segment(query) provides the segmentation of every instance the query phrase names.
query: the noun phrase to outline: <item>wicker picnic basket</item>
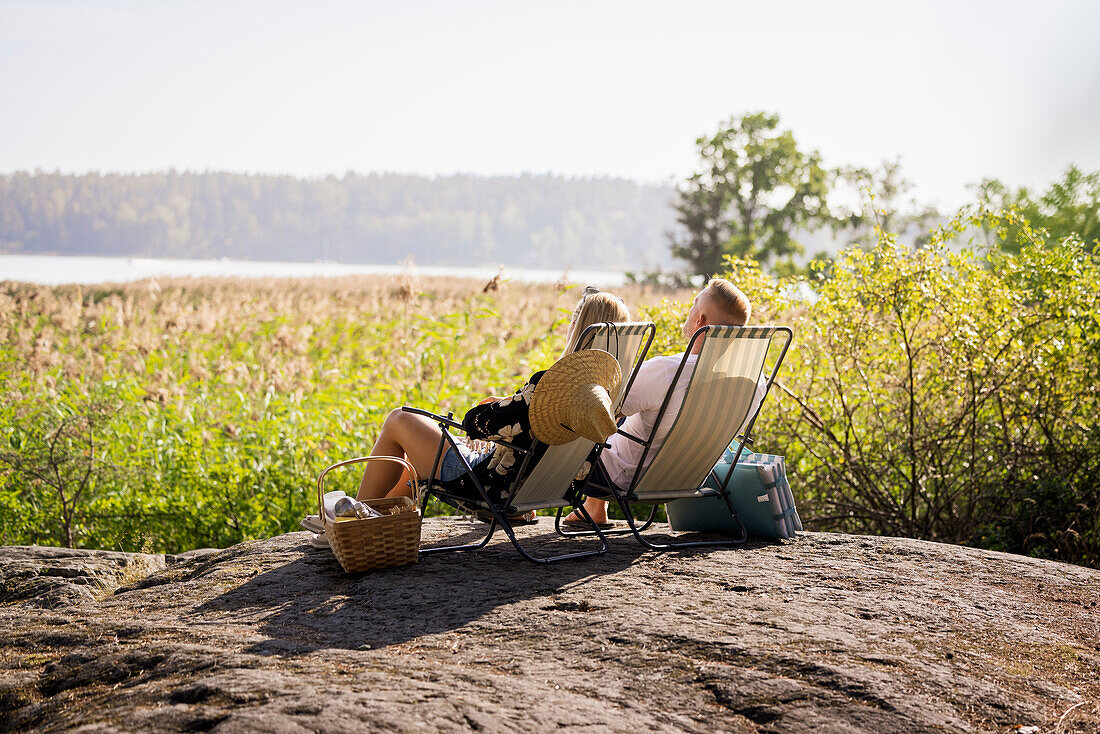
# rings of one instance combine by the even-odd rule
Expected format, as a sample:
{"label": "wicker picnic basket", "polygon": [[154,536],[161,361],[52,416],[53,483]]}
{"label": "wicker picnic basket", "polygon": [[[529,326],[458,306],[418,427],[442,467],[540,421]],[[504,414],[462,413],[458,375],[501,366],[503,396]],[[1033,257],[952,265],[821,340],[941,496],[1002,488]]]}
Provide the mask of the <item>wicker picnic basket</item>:
{"label": "wicker picnic basket", "polygon": [[[318,477],[317,484],[319,514],[332,550],[345,572],[352,573],[417,563],[422,520],[418,496],[416,500],[405,497],[374,499],[367,503],[384,514],[380,517],[360,518],[328,521],[324,507],[324,478],[333,469],[357,463],[379,460],[392,461],[403,465],[410,473],[413,487],[419,487],[415,470],[407,460],[398,457],[370,456],[341,461],[326,468]],[[402,508],[395,512],[393,508]]]}

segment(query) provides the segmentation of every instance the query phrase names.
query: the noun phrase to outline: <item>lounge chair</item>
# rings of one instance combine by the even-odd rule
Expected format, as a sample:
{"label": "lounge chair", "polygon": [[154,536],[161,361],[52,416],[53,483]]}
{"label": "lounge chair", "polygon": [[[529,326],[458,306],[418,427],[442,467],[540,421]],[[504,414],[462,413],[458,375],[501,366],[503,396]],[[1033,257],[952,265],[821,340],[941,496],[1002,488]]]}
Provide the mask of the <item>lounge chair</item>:
{"label": "lounge chair", "polygon": [[[734,471],[728,472],[724,481],[715,477],[716,490],[702,486],[712,469],[735,438],[738,443],[733,463],[735,467],[746,445],[751,444],[751,433],[760,409],[750,414],[760,380],[765,379],[763,404],[790,345],[793,332],[786,326],[705,326],[694,334],[663,402],[652,434],[645,438],[632,436],[620,430],[620,434],[645,446],[639,465],[629,488],[619,489],[590,485],[584,490],[594,495],[613,496],[626,516],[630,532],[645,546],[657,550],[708,545],[735,545],[745,542],[747,533],[730,500],[726,484]],[[652,524],[659,504],[678,499],[705,496],[721,496],[740,529],[734,537],[717,540],[656,543],[641,535]],[[662,423],[677,381],[685,369],[693,370],[683,402],[670,430],[657,452],[652,452],[652,439]],[[630,507],[637,504],[653,506],[647,520],[639,526]],[[700,338],[703,345],[693,368],[689,367],[689,355]]]}
{"label": "lounge chair", "polygon": [[[501,501],[495,503],[473,474],[470,466],[462,459],[477,494],[475,498],[449,494],[433,479],[424,481],[425,497],[432,495],[465,510],[483,510],[493,515],[486,534],[480,541],[462,545],[422,548],[420,552],[426,554],[482,548],[487,544],[499,525],[524,558],[535,563],[544,563],[599,554],[608,550],[606,541],[596,524],[592,523],[593,532],[600,540],[600,548],[536,558],[521,545],[508,518],[534,510],[574,507],[584,516],[583,497],[573,491],[571,484],[596,444],[591,440],[579,438],[569,443],[549,447],[537,462],[532,460],[538,446],[537,440],[528,450],[512,447],[522,459],[520,469]],[[611,353],[618,362],[623,376],[617,395],[612,396],[612,413],[617,410],[649,348],[655,332],[655,325],[649,322],[593,324],[582,333],[577,349],[600,349]],[[453,419],[453,413],[445,416],[406,406],[403,410],[429,417],[440,425],[443,432],[431,475],[433,477],[445,449],[456,442],[450,430],[462,430],[462,425]]]}

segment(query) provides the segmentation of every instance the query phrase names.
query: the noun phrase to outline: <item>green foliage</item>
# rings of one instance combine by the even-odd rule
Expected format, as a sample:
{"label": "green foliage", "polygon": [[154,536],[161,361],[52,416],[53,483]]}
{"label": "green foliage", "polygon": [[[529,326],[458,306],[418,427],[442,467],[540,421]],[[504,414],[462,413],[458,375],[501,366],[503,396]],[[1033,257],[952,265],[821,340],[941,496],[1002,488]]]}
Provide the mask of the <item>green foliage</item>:
{"label": "green foliage", "polygon": [[818,153],[799,151],[791,131],[779,131],[779,116],[761,112],[730,119],[716,134],[697,139],[702,168],[686,180],[679,190],[678,221],[686,229],[686,235],[672,235],[672,254],[688,263],[693,273],[707,277],[718,273],[724,256],[752,258],[766,264],[774,262],[790,268],[791,257],[802,252],[802,246],[793,238],[793,231],[835,221],[826,204],[833,174],[822,167]]}
{"label": "green foliage", "polygon": [[847,243],[864,247],[875,247],[881,233],[898,233],[899,239],[910,240],[917,246],[927,244],[929,237],[928,230],[940,215],[933,206],[922,205],[909,195],[914,185],[902,174],[900,158],[892,161],[884,160],[877,169],[855,168],[842,171],[839,177],[856,189],[860,199],[866,201],[865,212],[849,211],[837,219],[837,227],[847,230]]}
{"label": "green foliage", "polygon": [[[814,296],[806,302],[772,303],[774,320],[791,323],[797,337],[781,375],[778,391],[757,427],[758,445],[784,453],[808,503],[805,512],[813,527],[925,538],[1041,555],[1095,565],[1100,564],[1100,452],[1096,419],[1100,392],[1100,261],[1082,251],[1077,240],[1051,243],[1016,216],[961,215],[935,234],[927,247],[911,252],[886,235],[873,250],[850,249],[837,256],[829,278],[813,281]],[[1019,233],[1022,242],[1013,254],[1002,250],[952,252],[943,245],[976,228]],[[798,292],[800,282],[772,283],[773,292]],[[767,297],[750,282],[750,296]]]}
{"label": "green foliage", "polygon": [[[291,530],[313,504],[313,478],[330,462],[367,452],[389,410],[404,403],[459,412],[485,395],[509,389],[554,359],[562,346],[561,329],[577,293],[550,287],[519,288],[487,295],[463,282],[436,282],[428,293],[410,276],[399,280],[144,283],[101,289],[0,285],[0,541],[160,551],[223,545]],[[932,235],[926,247],[913,251],[884,234],[874,247],[848,249],[809,277],[775,277],[749,258],[725,257],[721,270],[752,298],[754,323],[789,323],[796,339],[756,430],[757,448],[786,454],[805,520],[813,528],[891,534],[957,542],[1100,566],[1100,261],[1074,237],[1056,241],[1011,211],[962,213]],[[681,351],[686,292],[656,302],[625,293],[636,317],[659,324],[652,355]],[[983,239],[983,231],[996,239],[991,246],[957,251],[957,242]]]}
{"label": "green foliage", "polygon": [[56,387],[52,401],[42,402],[26,394],[34,387],[27,383],[6,385],[9,391],[0,407],[0,475],[9,479],[0,500],[10,511],[11,524],[0,530],[0,538],[25,537],[73,548],[75,529],[87,522],[88,508],[105,497],[117,473],[110,454],[110,446],[103,438],[117,419],[118,399],[101,385],[84,386],[65,379]]}
{"label": "green foliage", "polygon": [[690,301],[672,300],[666,297],[661,299],[659,303],[641,307],[635,317],[640,321],[652,321],[656,327],[656,332],[648,353],[649,357],[674,354],[684,351],[685,343],[682,334],[682,327],[690,307]]}
{"label": "green foliage", "polygon": [[159,286],[151,282],[101,289],[0,286],[0,544],[27,543],[170,552],[205,546],[219,547],[295,529],[302,516],[314,509],[314,478],[328,463],[368,453],[389,410],[405,404],[460,413],[486,395],[511,390],[554,359],[563,346],[563,328],[577,294],[546,285],[484,295],[475,283],[442,280],[428,294],[414,277],[396,280],[203,281]]}
{"label": "green foliage", "polygon": [[[1032,228],[1045,230],[1047,239],[1058,242],[1075,235],[1082,243],[1085,249],[1091,251],[1100,246],[1100,171],[1085,173],[1075,166],[1070,166],[1059,181],[1054,182],[1045,192],[1035,195],[1025,187],[1012,190],[996,179],[986,179],[976,187],[980,205],[989,209],[1016,213],[1028,222]],[[1017,224],[1009,222],[1003,225],[1004,231],[993,233],[1001,246],[1014,251],[1019,250],[1020,234]]]}

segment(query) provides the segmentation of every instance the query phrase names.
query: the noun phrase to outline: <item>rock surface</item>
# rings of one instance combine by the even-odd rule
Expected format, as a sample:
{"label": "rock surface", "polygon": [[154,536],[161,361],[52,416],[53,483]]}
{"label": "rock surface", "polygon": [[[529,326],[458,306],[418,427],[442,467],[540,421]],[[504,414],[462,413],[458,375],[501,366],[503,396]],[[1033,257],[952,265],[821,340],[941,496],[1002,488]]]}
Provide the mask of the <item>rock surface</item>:
{"label": "rock surface", "polygon": [[[629,538],[616,538],[605,556],[537,567],[524,561],[500,534],[482,551],[422,557],[416,566],[345,576],[330,552],[310,548],[306,532],[176,557],[45,548],[0,548],[0,730],[175,731],[554,731],[565,728],[592,732],[1011,731],[1032,725],[1043,731],[1100,732],[1100,570],[913,540],[807,533],[794,543],[752,542],[741,549],[651,553]],[[584,541],[556,539],[547,521],[518,531],[535,550]],[[425,521],[425,540],[474,531],[466,521],[439,518]]]}

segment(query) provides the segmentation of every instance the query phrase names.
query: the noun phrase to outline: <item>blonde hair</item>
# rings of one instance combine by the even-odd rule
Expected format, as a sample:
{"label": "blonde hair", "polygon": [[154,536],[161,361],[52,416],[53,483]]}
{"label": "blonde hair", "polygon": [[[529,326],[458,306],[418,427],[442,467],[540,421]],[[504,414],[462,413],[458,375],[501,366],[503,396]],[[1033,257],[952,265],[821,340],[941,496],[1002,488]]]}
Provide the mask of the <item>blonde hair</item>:
{"label": "blonde hair", "polygon": [[746,295],[729,281],[722,278],[712,278],[707,284],[706,288],[713,297],[712,302],[725,320],[721,321],[724,325],[743,326],[747,324],[751,316],[751,303]]}
{"label": "blonde hair", "polygon": [[571,353],[575,349],[584,330],[591,325],[605,322],[620,323],[630,321],[630,313],[624,301],[619,297],[607,292],[600,291],[581,299],[573,311],[565,349],[562,355]]}

